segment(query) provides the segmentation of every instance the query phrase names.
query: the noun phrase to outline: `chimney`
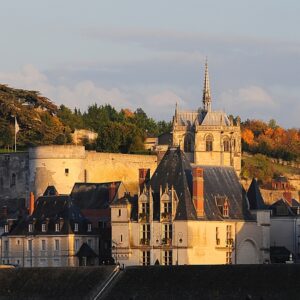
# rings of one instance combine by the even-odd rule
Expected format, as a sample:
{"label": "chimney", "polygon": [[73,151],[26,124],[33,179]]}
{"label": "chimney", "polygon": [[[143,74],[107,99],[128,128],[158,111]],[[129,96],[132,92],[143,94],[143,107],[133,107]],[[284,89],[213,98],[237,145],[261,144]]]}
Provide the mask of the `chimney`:
{"label": "chimney", "polygon": [[144,184],[149,180],[150,180],[150,169],[145,168],[141,168],[140,170],[139,168],[139,187],[141,192],[143,189]]}
{"label": "chimney", "polygon": [[108,188],[109,198],[109,202],[112,202],[116,193],[116,186],[115,182],[114,182],[110,183],[110,184]]}
{"label": "chimney", "polygon": [[34,196],[33,192],[30,192],[29,208],[29,215],[32,215],[34,210]]}
{"label": "chimney", "polygon": [[203,169],[199,167],[195,167],[194,169],[193,167],[193,202],[196,209],[197,217],[203,217],[204,215],[204,186]]}
{"label": "chimney", "polygon": [[0,218],[6,219],[8,215],[8,211],[7,206],[2,206],[1,212],[0,216],[2,217]]}

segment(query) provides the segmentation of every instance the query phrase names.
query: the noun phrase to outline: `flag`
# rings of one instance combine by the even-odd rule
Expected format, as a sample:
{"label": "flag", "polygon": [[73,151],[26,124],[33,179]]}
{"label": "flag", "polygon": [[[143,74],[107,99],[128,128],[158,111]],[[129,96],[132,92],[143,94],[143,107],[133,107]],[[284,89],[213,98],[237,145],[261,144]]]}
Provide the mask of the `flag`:
{"label": "flag", "polygon": [[17,134],[20,130],[19,123],[18,125],[17,119],[15,116],[15,134]]}

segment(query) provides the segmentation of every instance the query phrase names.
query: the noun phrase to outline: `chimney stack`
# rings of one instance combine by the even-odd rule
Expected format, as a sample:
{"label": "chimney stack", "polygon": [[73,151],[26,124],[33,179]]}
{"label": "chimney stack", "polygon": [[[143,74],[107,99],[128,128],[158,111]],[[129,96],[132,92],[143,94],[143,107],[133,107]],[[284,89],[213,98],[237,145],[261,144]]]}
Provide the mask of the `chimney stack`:
{"label": "chimney stack", "polygon": [[1,213],[1,218],[6,219],[8,215],[8,209],[6,205],[4,206],[2,206]]}
{"label": "chimney stack", "polygon": [[110,183],[110,184],[108,188],[109,198],[109,202],[112,202],[115,196],[116,192],[116,186],[115,182],[114,182]]}
{"label": "chimney stack", "polygon": [[204,186],[203,169],[199,167],[195,167],[194,169],[193,167],[193,202],[196,209],[197,217],[203,217],[204,215]]}
{"label": "chimney stack", "polygon": [[29,215],[32,215],[34,210],[34,196],[33,192],[30,192],[29,208]]}
{"label": "chimney stack", "polygon": [[141,168],[140,170],[139,168],[139,187],[141,192],[143,189],[144,184],[147,183],[148,180],[150,180],[150,169],[145,168]]}

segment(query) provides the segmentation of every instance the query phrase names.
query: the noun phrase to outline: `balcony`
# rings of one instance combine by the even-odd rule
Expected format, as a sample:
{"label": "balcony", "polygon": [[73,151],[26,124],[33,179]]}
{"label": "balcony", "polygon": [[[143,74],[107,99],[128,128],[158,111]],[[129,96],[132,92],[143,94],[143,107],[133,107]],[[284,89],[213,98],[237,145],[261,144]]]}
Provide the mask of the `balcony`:
{"label": "balcony", "polygon": [[162,245],[169,246],[173,245],[172,244],[172,239],[170,238],[163,238],[162,241]]}
{"label": "balcony", "polygon": [[142,213],[139,213],[139,222],[149,222],[149,214],[144,212],[140,212]]}
{"label": "balcony", "polygon": [[140,241],[140,245],[142,245],[149,246],[150,244],[150,239],[148,238],[141,238]]}
{"label": "balcony", "polygon": [[162,212],[161,215],[161,221],[164,222],[170,222],[172,220],[172,216],[171,212]]}

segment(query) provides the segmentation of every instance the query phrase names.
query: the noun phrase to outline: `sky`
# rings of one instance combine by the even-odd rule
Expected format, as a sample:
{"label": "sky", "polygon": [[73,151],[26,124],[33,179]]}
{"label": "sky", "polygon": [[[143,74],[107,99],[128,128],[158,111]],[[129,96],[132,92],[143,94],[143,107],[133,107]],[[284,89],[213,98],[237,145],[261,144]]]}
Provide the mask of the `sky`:
{"label": "sky", "polygon": [[71,108],[80,108],[82,112],[95,102],[99,105],[108,103],[118,109],[127,108],[134,110],[139,107],[156,120],[171,120],[177,101],[180,109],[195,110],[202,106],[202,96],[205,58],[208,58],[213,110],[225,110],[227,114],[239,115],[244,121],[248,118],[267,121],[273,118],[284,128],[299,127],[300,103],[300,33],[300,1],[294,0],[206,0],[150,0],[83,0],[44,0],[8,1],[0,0],[1,7],[0,12],[0,83],[7,84],[12,87],[37,90],[57,104],[63,104]]}

